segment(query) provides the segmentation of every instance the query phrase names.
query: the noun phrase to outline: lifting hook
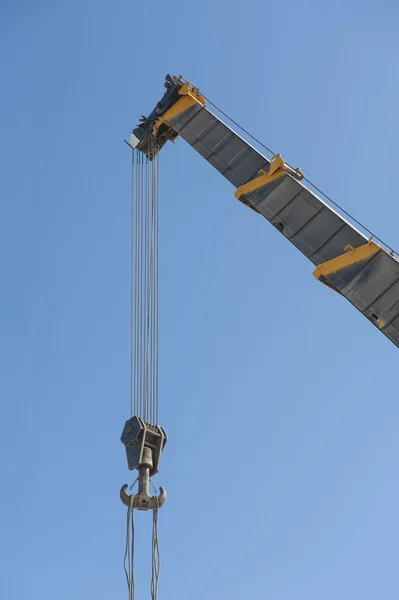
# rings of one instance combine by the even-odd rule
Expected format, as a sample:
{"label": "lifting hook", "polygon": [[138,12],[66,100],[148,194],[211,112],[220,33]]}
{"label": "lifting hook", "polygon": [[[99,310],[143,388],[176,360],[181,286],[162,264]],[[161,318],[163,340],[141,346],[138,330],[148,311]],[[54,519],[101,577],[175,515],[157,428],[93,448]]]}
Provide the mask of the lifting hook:
{"label": "lifting hook", "polygon": [[153,467],[152,452],[151,448],[144,446],[143,451],[142,460],[138,468],[138,494],[130,494],[127,492],[128,484],[123,485],[120,491],[120,498],[125,505],[130,508],[135,508],[139,510],[155,510],[163,506],[167,498],[166,490],[161,486],[159,496],[150,496],[149,490],[150,476],[150,471]]}

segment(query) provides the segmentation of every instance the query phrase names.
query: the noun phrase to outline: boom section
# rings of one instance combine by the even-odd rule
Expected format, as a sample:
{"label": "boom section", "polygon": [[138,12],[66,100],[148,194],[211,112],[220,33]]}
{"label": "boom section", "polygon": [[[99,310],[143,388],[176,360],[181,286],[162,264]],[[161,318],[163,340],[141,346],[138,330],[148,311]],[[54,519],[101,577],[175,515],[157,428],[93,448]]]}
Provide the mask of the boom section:
{"label": "boom section", "polygon": [[168,75],[165,82],[166,92],[150,115],[142,118],[141,122],[133,132],[128,143],[133,148],[137,148],[152,158],[150,152],[159,151],[166,142],[181,137],[236,188],[235,195],[241,202],[264,217],[315,266],[313,273],[315,278],[344,297],[354,306],[390,340],[399,347],[399,262],[396,256],[359,231],[347,220],[304,185],[302,172],[287,165],[279,154],[269,160],[207,108],[205,99],[195,87],[184,79]]}

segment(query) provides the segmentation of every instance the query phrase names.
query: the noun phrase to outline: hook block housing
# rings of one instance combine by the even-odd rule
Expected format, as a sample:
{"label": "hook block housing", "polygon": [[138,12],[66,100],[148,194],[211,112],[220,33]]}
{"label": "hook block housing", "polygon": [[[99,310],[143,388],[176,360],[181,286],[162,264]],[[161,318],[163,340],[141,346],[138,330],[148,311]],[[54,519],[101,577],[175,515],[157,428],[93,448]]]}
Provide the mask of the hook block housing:
{"label": "hook block housing", "polygon": [[144,454],[144,448],[150,448],[152,452],[152,466],[150,469],[150,476],[155,475],[159,470],[161,454],[167,441],[167,436],[165,430],[158,425],[153,425],[144,421],[143,419],[137,416],[132,416],[125,424],[121,437],[121,441],[125,445],[128,465],[129,470],[137,469],[143,464]]}

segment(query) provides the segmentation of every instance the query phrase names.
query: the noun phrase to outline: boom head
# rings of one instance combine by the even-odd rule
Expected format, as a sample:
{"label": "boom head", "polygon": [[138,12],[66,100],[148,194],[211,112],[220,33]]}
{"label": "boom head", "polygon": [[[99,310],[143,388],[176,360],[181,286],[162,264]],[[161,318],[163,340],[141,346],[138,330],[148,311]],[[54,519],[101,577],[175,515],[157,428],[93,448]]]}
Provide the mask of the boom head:
{"label": "boom head", "polygon": [[134,149],[136,148],[141,151],[151,160],[157,155],[160,150],[168,140],[174,141],[178,134],[173,128],[173,121],[197,106],[201,107],[205,105],[205,99],[200,95],[198,90],[182,77],[176,77],[168,74],[165,79],[164,86],[167,90],[148,117],[142,116],[140,120],[140,124],[134,129],[129,139],[128,144]]}

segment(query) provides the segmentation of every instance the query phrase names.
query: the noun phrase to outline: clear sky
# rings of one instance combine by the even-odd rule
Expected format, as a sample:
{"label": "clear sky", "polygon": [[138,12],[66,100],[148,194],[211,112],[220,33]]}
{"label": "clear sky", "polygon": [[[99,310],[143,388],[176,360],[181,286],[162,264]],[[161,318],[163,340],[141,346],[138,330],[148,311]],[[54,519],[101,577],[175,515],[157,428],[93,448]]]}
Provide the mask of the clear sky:
{"label": "clear sky", "polygon": [[[235,119],[283,156],[394,247],[398,247],[399,213],[397,192],[399,77],[399,5],[395,2],[287,0],[283,3],[228,0],[149,2],[74,0],[66,2],[3,0],[0,7],[1,93],[1,346],[0,493],[0,597],[9,600],[105,600],[128,597],[122,567],[125,538],[125,510],[118,497],[120,485],[131,480],[119,436],[129,412],[129,317],[130,153],[123,140],[162,95],[165,73],[185,75]],[[234,199],[234,188],[181,140],[161,150],[160,410],[169,441],[156,483],[166,486],[170,498],[160,514],[161,576],[159,599],[209,600],[255,598],[278,600],[395,600],[399,599],[398,350],[350,305],[312,278],[312,265],[267,222]],[[150,597],[150,514],[136,517],[138,600]]]}

